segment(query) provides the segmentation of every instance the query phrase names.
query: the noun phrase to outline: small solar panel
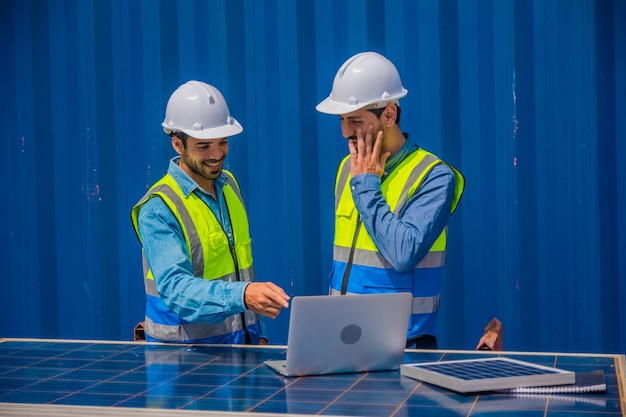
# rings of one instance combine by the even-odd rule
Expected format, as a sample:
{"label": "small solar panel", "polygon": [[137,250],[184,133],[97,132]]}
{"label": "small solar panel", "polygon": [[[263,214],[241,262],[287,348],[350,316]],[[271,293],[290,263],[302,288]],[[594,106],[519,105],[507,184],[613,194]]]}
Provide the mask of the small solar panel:
{"label": "small solar panel", "polygon": [[463,393],[500,390],[512,388],[563,385],[575,383],[575,373],[570,371],[540,365],[503,357],[486,358],[406,364],[401,366],[401,374],[408,377]]}

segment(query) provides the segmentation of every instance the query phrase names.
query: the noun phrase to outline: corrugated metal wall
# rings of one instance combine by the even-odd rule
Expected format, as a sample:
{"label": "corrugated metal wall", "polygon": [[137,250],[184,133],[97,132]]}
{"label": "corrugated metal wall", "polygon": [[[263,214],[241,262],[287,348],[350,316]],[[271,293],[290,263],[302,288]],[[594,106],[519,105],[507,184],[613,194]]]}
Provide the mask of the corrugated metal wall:
{"label": "corrugated metal wall", "polygon": [[[403,101],[403,126],[421,145],[457,165],[466,175],[468,189],[450,228],[451,243],[442,305],[440,345],[445,348],[473,348],[485,324],[495,315],[505,323],[505,348],[515,350],[622,352],[626,350],[625,182],[626,4],[623,0],[370,0],[208,0],[204,1],[6,0],[1,6],[0,127],[5,142],[0,155],[2,210],[2,282],[0,286],[0,336],[105,339],[130,339],[133,325],[142,318],[144,301],[139,247],[129,221],[129,208],[165,171],[173,151],[160,126],[167,97],[181,82],[197,78],[216,85],[226,96],[232,112],[244,126],[244,133],[232,139],[228,165],[240,180],[250,213],[258,280],[275,280],[293,295],[325,293],[331,258],[333,182],[337,162],[347,152],[337,118],[316,113],[315,105],[328,94],[336,70],[348,56],[366,49],[381,52],[395,62],[410,93]],[[286,343],[287,312],[268,324],[273,343]]]}

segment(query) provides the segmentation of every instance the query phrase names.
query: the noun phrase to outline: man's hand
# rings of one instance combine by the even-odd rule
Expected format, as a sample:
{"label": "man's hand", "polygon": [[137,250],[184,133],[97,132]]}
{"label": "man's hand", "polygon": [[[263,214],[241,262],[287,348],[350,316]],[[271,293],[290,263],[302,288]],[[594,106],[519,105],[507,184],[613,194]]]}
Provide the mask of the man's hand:
{"label": "man's hand", "polygon": [[358,129],[356,133],[357,139],[348,141],[349,148],[351,156],[351,171],[352,177],[366,173],[378,175],[379,177],[383,176],[385,164],[391,153],[386,151],[383,155],[380,155],[383,139],[383,131],[377,133],[375,141],[373,141],[373,128],[369,124],[364,137],[362,130]]}
{"label": "man's hand", "polygon": [[477,350],[502,350],[502,323],[498,319],[494,317],[488,324],[484,330],[484,334],[479,341],[476,347]]}
{"label": "man's hand", "polygon": [[277,317],[282,308],[288,308],[290,298],[283,289],[270,282],[253,282],[246,286],[244,293],[244,301],[246,308],[256,313],[273,319]]}
{"label": "man's hand", "polygon": [[494,350],[495,343],[498,337],[497,333],[493,331],[489,331],[483,335],[479,341],[476,347],[476,350]]}

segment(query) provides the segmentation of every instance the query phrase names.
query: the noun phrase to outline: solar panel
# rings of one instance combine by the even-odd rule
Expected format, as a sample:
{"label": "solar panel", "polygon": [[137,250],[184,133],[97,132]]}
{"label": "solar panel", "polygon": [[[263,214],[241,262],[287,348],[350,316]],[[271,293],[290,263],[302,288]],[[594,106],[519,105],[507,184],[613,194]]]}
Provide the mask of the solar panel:
{"label": "solar panel", "polygon": [[575,383],[575,373],[570,371],[540,365],[503,357],[486,358],[405,364],[401,366],[401,374],[408,377],[463,393],[500,390],[512,388],[563,385]]}
{"label": "solar panel", "polygon": [[[499,392],[492,395],[458,393],[400,375],[400,371],[388,371],[295,378],[282,377],[264,365],[264,361],[284,357],[286,346],[186,345],[130,342],[17,339],[0,339],[0,417],[31,416],[81,416],[90,415],[123,417],[208,415],[212,416],[289,415],[395,416],[428,415],[432,417],[458,415],[473,417],[504,410],[513,415],[569,415],[581,410],[587,415],[601,415],[607,417],[626,417],[626,379],[624,355],[592,354],[532,354],[516,353],[515,358],[545,364],[559,364],[584,372],[601,370],[606,376],[606,394],[593,394],[595,402],[573,400],[581,395],[568,394],[569,400],[555,401],[555,394],[526,396]],[[406,350],[404,358],[405,364],[468,359],[497,355],[443,350]]]}

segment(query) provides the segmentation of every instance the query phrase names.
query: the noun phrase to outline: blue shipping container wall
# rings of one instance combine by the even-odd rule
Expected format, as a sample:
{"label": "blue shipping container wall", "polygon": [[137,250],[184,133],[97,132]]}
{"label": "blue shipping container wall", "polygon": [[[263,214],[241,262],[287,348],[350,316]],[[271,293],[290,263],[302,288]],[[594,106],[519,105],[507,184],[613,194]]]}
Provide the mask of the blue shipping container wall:
{"label": "blue shipping container wall", "polygon": [[[440,314],[440,347],[473,349],[487,322],[496,315],[505,324],[504,345],[507,350],[626,352],[626,163],[626,63],[626,2],[622,0],[208,0],[204,1],[100,0],[5,0],[0,7],[2,153],[2,282],[0,286],[0,336],[128,340],[145,309],[139,246],[128,217],[131,207],[165,171],[174,151],[160,126],[168,96],[181,83],[195,78],[214,84],[226,95],[232,114],[244,125],[244,133],[231,139],[228,166],[239,178],[249,210],[257,279],[275,281],[293,295],[326,293],[332,253],[334,176],[337,163],[348,151],[336,117],[316,113],[315,105],[328,95],[336,69],[352,54],[366,50],[380,51],[396,63],[409,94],[402,101],[402,126],[420,144],[460,168],[467,178],[466,193],[450,225],[446,276]],[[285,344],[289,311],[267,322],[272,343]]]}

